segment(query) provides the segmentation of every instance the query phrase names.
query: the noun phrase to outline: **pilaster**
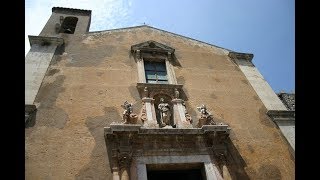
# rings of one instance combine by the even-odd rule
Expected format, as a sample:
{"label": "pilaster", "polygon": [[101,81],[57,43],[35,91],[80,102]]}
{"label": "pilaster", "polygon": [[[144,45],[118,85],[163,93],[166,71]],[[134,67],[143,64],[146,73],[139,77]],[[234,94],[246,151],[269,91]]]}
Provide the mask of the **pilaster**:
{"label": "pilaster", "polygon": [[177,99],[177,98],[172,100],[173,106],[173,110],[175,125],[176,123],[177,128],[192,128],[192,123],[191,125],[190,121],[187,121],[185,113],[186,112],[185,108],[182,103],[183,103],[183,100],[181,99]]}
{"label": "pilaster", "polygon": [[150,127],[155,128],[159,127],[158,126],[158,124],[156,118],[154,106],[154,99],[152,98],[145,97],[143,98],[142,99],[142,103],[143,101],[145,108],[144,106],[146,113],[146,118],[147,116],[145,123],[144,121],[144,126],[147,127],[152,128]]}
{"label": "pilaster", "polygon": [[33,36],[29,36],[29,40],[30,42],[31,48],[27,55],[25,59],[25,104],[33,105],[33,104],[42,82],[46,72],[50,64],[50,63],[54,56],[57,47],[63,44],[63,38],[51,37]]}
{"label": "pilaster", "polygon": [[263,77],[256,67],[254,65],[252,62],[253,54],[242,53],[234,52],[230,52],[228,55],[238,66],[245,76],[267,109],[268,110],[286,110],[286,108],[276,94],[272,89],[268,83]]}

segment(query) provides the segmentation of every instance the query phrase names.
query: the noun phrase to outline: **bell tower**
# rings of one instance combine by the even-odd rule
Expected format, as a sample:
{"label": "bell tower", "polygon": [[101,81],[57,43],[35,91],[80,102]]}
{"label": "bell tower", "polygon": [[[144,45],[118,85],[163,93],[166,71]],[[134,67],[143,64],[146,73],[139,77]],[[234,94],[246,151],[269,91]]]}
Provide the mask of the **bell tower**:
{"label": "bell tower", "polygon": [[91,10],[74,9],[70,8],[54,7],[52,9],[52,14],[46,24],[43,28],[39,36],[51,36],[60,37],[62,33],[63,34],[83,34],[88,32],[89,30],[91,19]]}
{"label": "bell tower", "polygon": [[28,53],[25,58],[25,119],[26,125],[34,116],[34,112],[36,112],[37,108],[34,102],[37,95],[43,79],[51,61],[57,53],[61,51],[65,45],[65,41],[69,40],[74,35],[87,33],[89,30],[91,18],[91,10],[72,9],[70,8],[52,7],[52,14],[44,27],[41,32],[38,36],[29,36],[30,45],[30,49]]}

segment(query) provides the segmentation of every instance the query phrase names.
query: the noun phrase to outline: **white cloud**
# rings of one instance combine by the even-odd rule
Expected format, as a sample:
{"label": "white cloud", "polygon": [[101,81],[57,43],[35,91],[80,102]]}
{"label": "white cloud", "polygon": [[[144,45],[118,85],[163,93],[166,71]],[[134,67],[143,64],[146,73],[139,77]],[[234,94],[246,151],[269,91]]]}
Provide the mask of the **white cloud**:
{"label": "white cloud", "polygon": [[25,3],[25,40],[25,56],[30,49],[28,35],[39,35],[39,34],[49,18],[50,18],[52,11],[51,12],[52,7],[61,7],[81,9],[92,10],[92,16],[91,20],[90,31],[95,31],[111,29],[118,28],[130,25],[130,21],[131,7],[132,3],[131,0],[54,0],[56,1],[48,0],[26,0]]}

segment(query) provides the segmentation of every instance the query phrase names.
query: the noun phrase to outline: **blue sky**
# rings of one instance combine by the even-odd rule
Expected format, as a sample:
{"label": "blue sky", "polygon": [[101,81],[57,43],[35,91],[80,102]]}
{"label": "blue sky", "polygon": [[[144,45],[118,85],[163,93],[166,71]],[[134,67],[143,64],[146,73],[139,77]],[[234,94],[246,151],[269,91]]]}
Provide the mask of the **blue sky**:
{"label": "blue sky", "polygon": [[276,93],[281,91],[290,92],[295,91],[295,2],[288,0],[210,0],[163,0],[159,1],[145,0],[25,0],[26,13],[25,18],[25,53],[26,55],[30,48],[27,35],[38,35],[49,18],[51,14],[51,8],[56,6],[92,10],[92,17],[90,31],[98,31],[110,29],[142,25],[144,23],[151,26],[199,40],[235,51],[254,54],[253,62],[260,72]]}

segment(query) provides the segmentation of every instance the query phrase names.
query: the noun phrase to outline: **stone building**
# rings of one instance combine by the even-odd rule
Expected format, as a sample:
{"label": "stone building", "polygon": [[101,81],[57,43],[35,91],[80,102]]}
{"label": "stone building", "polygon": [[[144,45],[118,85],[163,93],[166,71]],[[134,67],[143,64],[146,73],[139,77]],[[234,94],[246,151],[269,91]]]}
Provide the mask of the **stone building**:
{"label": "stone building", "polygon": [[50,18],[38,36],[29,36],[31,48],[25,59],[26,68],[25,103],[25,179],[102,179],[115,180],[176,179],[180,178],[187,179],[295,179],[295,161],[288,144],[281,131],[273,121],[273,114],[288,110],[262,76],[252,62],[253,54],[241,53],[145,25],[141,26],[93,32],[89,32],[91,11],[58,7],[54,7]]}

